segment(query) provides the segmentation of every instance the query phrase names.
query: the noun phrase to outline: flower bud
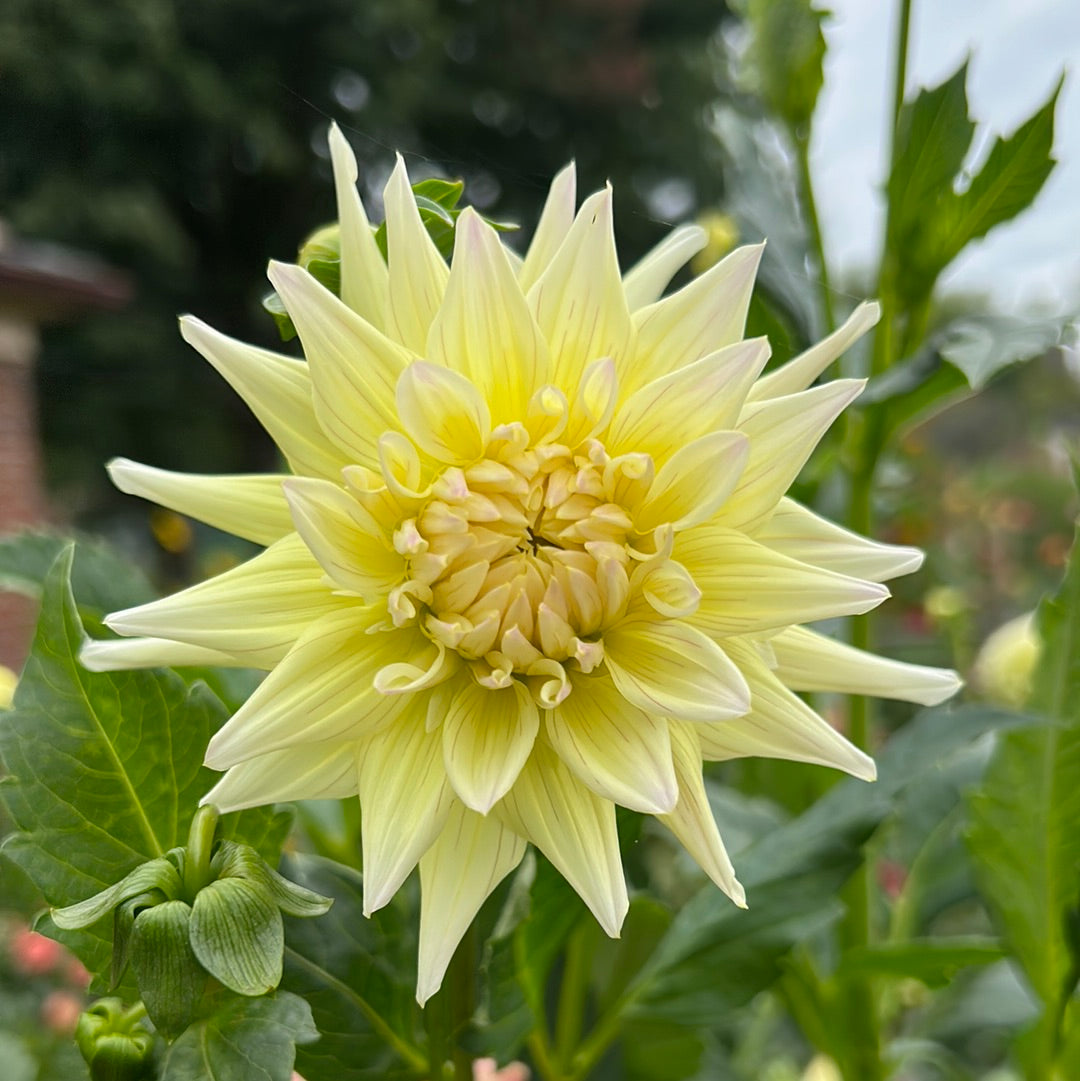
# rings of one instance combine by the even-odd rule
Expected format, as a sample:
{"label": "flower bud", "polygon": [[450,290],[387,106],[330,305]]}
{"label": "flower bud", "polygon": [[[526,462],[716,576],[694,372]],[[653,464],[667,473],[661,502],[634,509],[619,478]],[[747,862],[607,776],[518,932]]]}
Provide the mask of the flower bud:
{"label": "flower bud", "polygon": [[986,697],[1016,708],[1023,706],[1030,696],[1032,680],[1041,649],[1041,643],[1035,628],[1033,613],[1028,613],[1007,622],[990,634],[979,651],[973,669],[974,681]]}
{"label": "flower bud", "polygon": [[138,1023],[143,1013],[139,1007],[126,1012],[119,999],[112,998],[98,1001],[82,1014],[76,1027],[75,1038],[80,1051],[89,1068],[92,1081],[142,1081],[152,1075],[155,1040],[152,1034]]}

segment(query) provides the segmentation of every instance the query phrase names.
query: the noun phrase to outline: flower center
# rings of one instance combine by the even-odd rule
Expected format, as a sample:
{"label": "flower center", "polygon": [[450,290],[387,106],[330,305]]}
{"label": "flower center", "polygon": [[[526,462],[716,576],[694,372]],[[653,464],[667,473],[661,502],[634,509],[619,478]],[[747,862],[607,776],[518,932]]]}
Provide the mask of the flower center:
{"label": "flower center", "polygon": [[626,455],[613,460],[597,440],[587,440],[575,449],[555,443],[523,448],[509,444],[487,448],[489,456],[468,467],[445,469],[416,515],[403,522],[394,535],[395,548],[407,558],[407,581],[392,592],[388,609],[397,626],[417,620],[428,636],[473,662],[478,679],[493,686],[505,686],[513,675],[566,676],[552,669],[570,662],[580,671],[589,672],[603,661],[602,633],[625,615],[635,568],[652,554],[653,537],[636,533],[632,517],[623,504],[648,489],[653,465],[647,455]]}

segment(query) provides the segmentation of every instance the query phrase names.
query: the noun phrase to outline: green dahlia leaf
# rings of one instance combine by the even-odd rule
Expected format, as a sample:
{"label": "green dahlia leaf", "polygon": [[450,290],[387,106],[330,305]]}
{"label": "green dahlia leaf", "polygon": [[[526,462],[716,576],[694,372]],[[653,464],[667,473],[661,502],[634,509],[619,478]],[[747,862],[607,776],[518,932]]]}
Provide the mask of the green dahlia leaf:
{"label": "green dahlia leaf", "polygon": [[309,1004],[322,1037],[317,1044],[299,1050],[296,1069],[309,1081],[381,1081],[397,1077],[426,1076],[426,1056],[420,1048],[421,1017],[415,1001],[415,913],[403,911],[403,895],[368,919],[362,916],[362,880],[359,872],[323,858],[306,857],[290,859],[282,869],[287,878],[334,900],[333,908],[319,919],[286,919],[285,969],[281,987],[302,996]]}
{"label": "green dahlia leaf", "polygon": [[[1008,733],[1000,740],[981,790],[970,798],[971,826],[968,841],[981,891],[1008,946],[1021,965],[1033,990],[1046,1007],[1045,1017],[1051,1027],[1077,983],[1077,962],[1069,929],[1080,905],[1080,710],[1080,546],[1075,541],[1063,583],[1056,594],[1038,608],[1038,631],[1043,647],[1033,684],[1031,707],[1053,723]],[[1045,1039],[1054,1040],[1052,1026]]]}
{"label": "green dahlia leaf", "polygon": [[309,1006],[296,995],[278,992],[266,997],[227,999],[218,1011],[188,1027],[171,1046],[165,1059],[160,1081],[283,1081],[289,1081],[296,1056],[296,1045],[310,1043],[319,1039]]}
{"label": "green dahlia leaf", "polygon": [[754,35],[752,58],[760,86],[761,95],[769,109],[791,126],[798,128],[809,124],[823,80],[823,63],[826,47],[821,25],[826,13],[816,9],[809,0],[750,0],[747,11]]}
{"label": "green dahlia leaf", "polygon": [[[208,738],[226,718],[224,706],[204,685],[190,686],[168,670],[95,673],[84,670],[76,658],[84,636],[69,585],[73,550],[68,545],[45,577],[40,618],[29,659],[17,688],[13,711],[0,713],[0,754],[7,773],[0,794],[14,830],[4,841],[3,852],[31,879],[49,905],[59,908],[84,901],[118,882],[140,865],[183,843],[198,800],[214,782],[215,774],[200,765]],[[103,974],[109,966],[110,924],[102,920],[83,931],[60,931],[46,920],[38,928],[70,945],[93,974]],[[283,837],[283,821],[265,809],[225,818],[222,833],[254,839],[274,858]]]}

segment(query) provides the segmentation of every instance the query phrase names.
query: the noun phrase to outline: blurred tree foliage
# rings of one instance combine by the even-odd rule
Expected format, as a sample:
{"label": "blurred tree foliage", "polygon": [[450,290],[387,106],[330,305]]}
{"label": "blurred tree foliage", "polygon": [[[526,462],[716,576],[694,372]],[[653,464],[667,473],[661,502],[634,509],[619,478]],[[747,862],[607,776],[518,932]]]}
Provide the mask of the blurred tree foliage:
{"label": "blurred tree foliage", "polygon": [[725,94],[717,28],[727,9],[715,0],[338,0],[184,0],[7,0],[0,8],[0,68],[6,105],[0,115],[0,212],[22,233],[94,250],[132,273],[139,294],[128,310],[50,331],[40,369],[43,421],[53,487],[68,490],[71,512],[99,509],[107,497],[101,461],[120,453],[168,467],[212,471],[263,467],[271,451],[240,404],[180,340],[172,317],[187,309],[236,336],[276,346],[275,328],[259,307],[267,258],[292,258],[303,235],[334,215],[325,134],[330,117],[340,122],[357,150],[370,204],[388,173],[395,147],[406,152],[414,175],[462,175],[468,200],[501,218],[533,222],[552,174],[573,155],[587,190],[610,178],[618,191],[617,230],[627,264],[663,234],[663,223],[718,203],[723,189],[721,147],[710,131],[712,105]]}

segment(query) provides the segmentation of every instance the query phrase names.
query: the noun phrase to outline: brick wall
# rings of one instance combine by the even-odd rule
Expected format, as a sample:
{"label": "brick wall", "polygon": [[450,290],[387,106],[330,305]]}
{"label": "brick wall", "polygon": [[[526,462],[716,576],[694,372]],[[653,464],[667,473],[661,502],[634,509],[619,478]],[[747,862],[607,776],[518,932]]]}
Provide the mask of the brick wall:
{"label": "brick wall", "polygon": [[[38,348],[37,329],[30,323],[0,313],[0,534],[44,521],[46,509],[43,487],[33,368]],[[0,663],[18,672],[25,659],[36,613],[36,603],[24,597],[0,592]]]}

